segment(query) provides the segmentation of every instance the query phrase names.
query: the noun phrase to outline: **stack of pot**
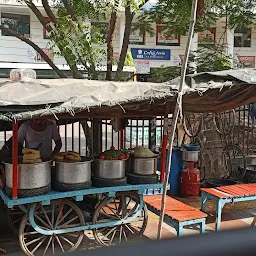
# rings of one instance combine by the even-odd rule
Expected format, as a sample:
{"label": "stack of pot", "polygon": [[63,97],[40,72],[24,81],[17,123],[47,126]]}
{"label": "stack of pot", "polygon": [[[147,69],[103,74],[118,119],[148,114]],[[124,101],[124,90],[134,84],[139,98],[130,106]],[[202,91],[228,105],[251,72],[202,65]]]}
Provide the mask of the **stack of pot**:
{"label": "stack of pot", "polygon": [[[48,193],[51,188],[51,161],[44,162],[32,164],[23,164],[21,158],[19,158],[18,171],[18,197],[25,197],[36,196]],[[13,169],[11,160],[5,163],[6,183],[6,192],[10,197],[12,193],[13,179]]]}
{"label": "stack of pot", "polygon": [[93,186],[98,187],[122,186],[127,184],[127,179],[125,175],[126,173],[126,162],[129,157],[129,154],[123,152],[115,149],[114,145],[110,149],[100,154],[99,158],[95,160],[95,166],[92,179]]}
{"label": "stack of pot", "polygon": [[54,189],[58,191],[69,191],[86,189],[91,187],[92,185],[91,176],[91,172],[92,160],[84,157],[83,158],[82,156],[81,161],[56,161],[55,159],[55,163],[54,178],[52,184]]}
{"label": "stack of pot", "polygon": [[157,168],[157,159],[158,155],[153,153],[151,150],[141,147],[137,147],[139,148],[134,149],[133,154],[131,154],[131,159],[130,172],[127,173],[127,180],[129,184],[153,184],[158,182],[158,175],[156,174]]}

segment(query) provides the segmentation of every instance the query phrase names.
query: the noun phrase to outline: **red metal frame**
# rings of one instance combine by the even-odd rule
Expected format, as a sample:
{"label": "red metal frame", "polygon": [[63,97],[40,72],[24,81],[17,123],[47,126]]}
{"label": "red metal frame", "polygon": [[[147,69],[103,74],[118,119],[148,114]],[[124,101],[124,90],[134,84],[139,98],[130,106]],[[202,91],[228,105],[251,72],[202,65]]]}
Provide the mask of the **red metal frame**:
{"label": "red metal frame", "polygon": [[164,182],[165,174],[166,159],[166,155],[167,139],[167,135],[163,135],[162,146],[161,155],[161,159],[160,174],[161,172],[160,181],[163,182]]}
{"label": "red metal frame", "polygon": [[168,119],[169,105],[170,104],[166,103],[166,113],[164,117],[163,135],[162,142],[161,157],[160,174],[160,182],[164,182],[165,177],[166,159],[166,152],[168,137]]}
{"label": "red metal frame", "polygon": [[121,129],[120,132],[120,149],[124,149],[125,148],[124,141],[124,129]]}
{"label": "red metal frame", "polygon": [[[50,36],[47,35],[47,32],[44,26],[43,29],[43,38],[46,39],[50,39]],[[51,22],[51,19],[48,17],[44,17],[47,23],[47,24]]]}
{"label": "red metal frame", "polygon": [[12,131],[13,135],[12,140],[12,163],[13,173],[12,178],[13,176],[12,193],[12,197],[13,199],[17,199],[18,195],[18,122],[16,121],[13,122],[13,127]]}

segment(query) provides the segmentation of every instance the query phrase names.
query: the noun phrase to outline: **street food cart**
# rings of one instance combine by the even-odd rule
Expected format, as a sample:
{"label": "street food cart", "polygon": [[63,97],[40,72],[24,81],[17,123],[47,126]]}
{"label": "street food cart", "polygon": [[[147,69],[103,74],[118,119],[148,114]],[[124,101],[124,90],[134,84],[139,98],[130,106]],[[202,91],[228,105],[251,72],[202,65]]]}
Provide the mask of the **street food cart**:
{"label": "street food cart", "polygon": [[[35,118],[46,118],[53,117],[59,120],[63,119],[96,118],[151,117],[162,115],[167,117],[174,109],[178,92],[178,80],[161,84],[128,82],[122,83],[103,81],[97,81],[66,79],[57,80],[37,80],[12,82],[5,80],[0,81],[0,119],[7,123],[12,121],[13,127],[12,170],[11,191],[0,190],[0,195],[9,209],[17,207],[21,210],[19,215],[22,219],[17,218],[15,224],[19,226],[19,240],[22,250],[28,255],[44,255],[48,253],[54,254],[76,250],[83,240],[84,230],[93,230],[94,237],[101,245],[108,246],[126,241],[143,234],[147,224],[147,209],[143,199],[143,192],[147,189],[163,188],[165,165],[165,149],[162,147],[162,162],[160,182],[152,184],[141,184],[104,187],[98,187],[61,192],[51,190],[45,194],[22,197],[18,197],[19,182],[22,177],[19,172],[18,145],[17,135],[19,121]],[[183,102],[183,110],[194,112],[219,112],[248,103],[256,99],[256,90],[251,77],[256,77],[256,71],[241,71],[239,78],[235,71],[218,72],[213,74],[201,74],[197,76],[187,77],[187,83],[184,89]],[[94,211],[92,221],[86,222],[81,210],[76,202],[82,201],[85,195],[101,195],[100,200]]]}

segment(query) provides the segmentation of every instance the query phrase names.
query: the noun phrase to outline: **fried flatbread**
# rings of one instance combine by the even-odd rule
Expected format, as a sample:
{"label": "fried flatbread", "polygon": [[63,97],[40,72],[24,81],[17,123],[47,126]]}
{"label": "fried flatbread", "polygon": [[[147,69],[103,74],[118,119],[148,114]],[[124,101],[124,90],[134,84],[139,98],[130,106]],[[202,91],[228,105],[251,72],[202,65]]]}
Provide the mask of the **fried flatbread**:
{"label": "fried flatbread", "polygon": [[35,159],[23,159],[23,164],[33,164],[40,163],[43,161],[39,158]]}

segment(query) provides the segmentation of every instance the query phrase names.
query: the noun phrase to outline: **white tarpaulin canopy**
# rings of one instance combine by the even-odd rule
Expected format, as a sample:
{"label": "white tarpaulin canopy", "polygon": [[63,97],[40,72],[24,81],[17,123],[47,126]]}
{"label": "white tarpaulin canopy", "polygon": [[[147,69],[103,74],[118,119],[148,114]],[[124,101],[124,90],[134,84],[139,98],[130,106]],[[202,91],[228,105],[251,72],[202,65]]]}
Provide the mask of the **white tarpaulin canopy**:
{"label": "white tarpaulin canopy", "polygon": [[[8,121],[15,119],[22,120],[31,118],[37,116],[46,116],[51,115],[83,113],[84,117],[127,116],[139,116],[160,115],[165,114],[165,102],[170,102],[170,113],[175,105],[178,90],[179,78],[163,83],[131,82],[96,81],[88,80],[66,79],[55,79],[35,80],[31,82],[15,82],[13,83],[8,80],[0,79],[0,119]],[[186,77],[186,83],[183,95],[183,108],[185,111],[198,112],[216,112],[246,104],[250,102],[256,101],[256,69],[246,69],[244,70],[235,70],[210,73],[203,73],[195,75],[190,75]]]}

